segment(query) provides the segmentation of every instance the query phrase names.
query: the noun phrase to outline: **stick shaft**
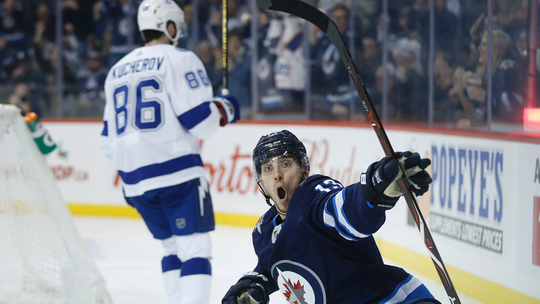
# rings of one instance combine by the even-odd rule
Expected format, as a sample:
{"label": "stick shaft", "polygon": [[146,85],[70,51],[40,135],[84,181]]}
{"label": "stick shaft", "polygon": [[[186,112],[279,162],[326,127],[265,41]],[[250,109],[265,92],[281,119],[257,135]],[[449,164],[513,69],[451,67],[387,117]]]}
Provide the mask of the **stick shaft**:
{"label": "stick shaft", "polygon": [[228,11],[227,13],[228,5],[227,0],[222,0],[222,95],[229,95],[228,84]]}

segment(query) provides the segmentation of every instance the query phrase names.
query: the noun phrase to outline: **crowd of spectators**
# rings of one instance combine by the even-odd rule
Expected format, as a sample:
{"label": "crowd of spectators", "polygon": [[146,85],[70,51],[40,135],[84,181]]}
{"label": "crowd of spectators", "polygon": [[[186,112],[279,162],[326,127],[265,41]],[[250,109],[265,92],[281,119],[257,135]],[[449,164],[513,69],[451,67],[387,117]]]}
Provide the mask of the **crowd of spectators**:
{"label": "crowd of spectators", "polygon": [[[10,88],[9,102],[21,104],[24,111],[33,110],[42,115],[85,116],[100,117],[104,103],[103,85],[108,69],[119,59],[143,42],[137,28],[136,13],[140,0],[62,0],[62,54],[58,54],[56,31],[56,0],[3,0],[0,9],[0,88]],[[257,31],[252,34],[250,24],[252,18],[248,0],[228,0],[229,46],[229,90],[238,97],[244,116],[249,116],[254,102],[262,113],[301,113],[305,111],[306,88],[310,89],[311,118],[330,120],[365,120],[358,96],[335,46],[320,30],[295,17],[279,13],[259,10],[256,17]],[[486,124],[487,104],[491,102],[493,117],[497,121],[519,122],[527,96],[527,28],[528,0],[493,0],[492,37],[492,91],[488,92],[487,1],[435,0],[434,121],[466,128]],[[387,114],[390,121],[425,122],[428,118],[430,0],[390,0],[387,19],[382,12],[382,1],[372,0],[317,0],[316,5],[333,19],[351,50],[365,86],[376,107],[381,111],[383,96],[387,97]],[[193,0],[177,1],[184,11],[189,35],[180,41],[180,46],[195,51],[203,62],[216,94],[221,91],[221,0],[197,0],[198,15],[194,16]],[[59,112],[54,92],[58,56],[63,60],[64,101]],[[387,65],[383,66],[383,40],[385,36],[388,48]],[[252,73],[256,73],[257,87],[252,87]],[[255,88],[259,100],[252,100],[252,93]],[[250,48],[252,38],[255,42],[257,52]],[[252,68],[252,56],[256,56],[256,67]]]}

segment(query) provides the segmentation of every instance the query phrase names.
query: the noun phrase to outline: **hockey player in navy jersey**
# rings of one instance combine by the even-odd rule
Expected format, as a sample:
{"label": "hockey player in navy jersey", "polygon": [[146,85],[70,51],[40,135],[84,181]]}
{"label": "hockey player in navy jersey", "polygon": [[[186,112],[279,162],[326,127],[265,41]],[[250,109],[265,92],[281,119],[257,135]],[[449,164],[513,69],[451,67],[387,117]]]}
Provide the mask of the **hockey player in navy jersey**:
{"label": "hockey player in navy jersey", "polygon": [[165,250],[165,256],[162,260],[162,268],[166,292],[171,303],[178,304],[209,304],[211,283],[211,242],[208,232],[214,230],[215,224],[211,199],[200,154],[199,141],[210,137],[218,128],[239,119],[239,109],[237,101],[231,96],[221,96],[213,97],[211,84],[201,61],[193,52],[175,47],[179,38],[185,36],[186,26],[183,12],[173,0],[144,0],[139,6],[137,20],[146,44],[128,54],[110,69],[105,84],[106,104],[104,112],[104,128],[101,138],[101,150],[112,159],[122,179],[125,198],[140,213],[153,236],[160,240]]}
{"label": "hockey player in navy jersey", "polygon": [[439,303],[419,280],[400,268],[384,264],[372,235],[384,224],[386,211],[392,209],[402,194],[396,180],[401,176],[400,164],[404,169],[412,191],[417,195],[425,194],[432,179],[424,169],[432,162],[428,159],[421,159],[418,153],[404,152],[396,154],[399,160],[385,158],[370,165],[362,175],[360,182],[345,187],[338,181],[323,175],[309,176],[310,164],[303,143],[291,132],[285,130],[262,136],[253,152],[254,175],[261,191],[271,208],[260,218],[253,232],[253,245],[259,261],[254,270],[245,274],[236,284],[232,286],[222,300],[222,304],[265,304],[269,302],[269,294],[279,291],[289,303],[302,304],[416,303]]}

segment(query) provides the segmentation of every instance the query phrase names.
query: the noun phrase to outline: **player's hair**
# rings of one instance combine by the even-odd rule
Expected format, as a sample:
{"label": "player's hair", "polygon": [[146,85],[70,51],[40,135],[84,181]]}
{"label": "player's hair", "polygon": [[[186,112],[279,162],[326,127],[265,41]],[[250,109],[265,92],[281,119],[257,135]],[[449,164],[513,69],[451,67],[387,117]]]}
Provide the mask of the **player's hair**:
{"label": "player's hair", "polygon": [[346,12],[346,19],[348,20],[350,16],[350,12],[348,7],[345,5],[341,4],[337,4],[331,9],[331,13],[333,13],[338,10],[342,10]]}
{"label": "player's hair", "polygon": [[[163,36],[165,36],[164,32],[155,30],[143,30],[141,33],[142,37],[146,43],[156,39],[160,39]],[[174,22],[172,21],[168,21],[167,24],[165,31],[168,28],[169,24],[174,24]],[[172,45],[172,40],[171,43]]]}

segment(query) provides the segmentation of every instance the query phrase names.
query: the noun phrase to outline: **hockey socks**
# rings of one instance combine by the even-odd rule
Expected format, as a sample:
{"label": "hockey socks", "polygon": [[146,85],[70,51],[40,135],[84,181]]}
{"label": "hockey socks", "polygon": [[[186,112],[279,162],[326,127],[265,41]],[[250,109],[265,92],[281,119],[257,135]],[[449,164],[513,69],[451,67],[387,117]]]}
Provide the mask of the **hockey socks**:
{"label": "hockey socks", "polygon": [[205,258],[193,258],[183,263],[182,265],[180,277],[180,291],[182,295],[179,304],[208,304],[210,299],[211,281],[211,268],[210,261]]}
{"label": "hockey socks", "polygon": [[175,255],[165,256],[162,260],[162,269],[165,289],[170,303],[180,303],[181,295],[179,285],[180,287],[180,271],[182,264],[179,258]]}
{"label": "hockey socks", "polygon": [[162,268],[165,287],[170,304],[208,304],[210,299],[211,275],[211,265],[209,259],[203,258],[194,258],[182,263],[176,255],[170,255],[162,258]]}

